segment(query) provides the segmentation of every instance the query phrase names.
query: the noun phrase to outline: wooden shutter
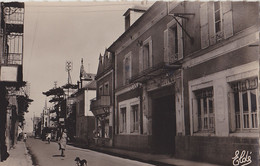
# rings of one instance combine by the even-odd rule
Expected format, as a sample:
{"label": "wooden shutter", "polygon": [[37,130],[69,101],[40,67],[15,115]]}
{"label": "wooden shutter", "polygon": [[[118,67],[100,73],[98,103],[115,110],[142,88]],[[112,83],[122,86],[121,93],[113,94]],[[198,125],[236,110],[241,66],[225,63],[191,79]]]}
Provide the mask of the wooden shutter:
{"label": "wooden shutter", "polygon": [[144,62],[143,53],[143,47],[140,47],[139,52],[139,72],[142,72],[143,70],[143,62],[144,64],[143,60]]}
{"label": "wooden shutter", "polygon": [[208,2],[207,8],[208,10],[207,14],[208,16],[208,23],[209,29],[208,27],[209,35],[209,41],[210,45],[212,45],[216,43],[215,25],[215,21],[214,17],[215,19],[214,14],[215,16],[214,11],[214,2]]}
{"label": "wooden shutter", "polygon": [[230,92],[228,94],[228,104],[229,108],[228,106],[229,112],[228,110],[229,114],[229,126],[230,132],[235,132],[236,128],[235,112],[234,101],[234,93]]}
{"label": "wooden shutter", "polygon": [[209,46],[209,38],[208,23],[208,18],[207,3],[205,2],[200,5],[200,19],[201,35],[201,48],[205,48]]}
{"label": "wooden shutter", "polygon": [[152,46],[152,39],[150,39],[149,42],[149,56],[148,54],[149,58],[149,66],[152,67],[153,65],[153,59]]}
{"label": "wooden shutter", "polygon": [[[183,35],[181,26],[178,24],[177,26],[177,30],[178,44],[178,60],[183,59]],[[182,26],[182,19],[181,19],[177,21],[181,22],[180,23]]]}
{"label": "wooden shutter", "polygon": [[221,2],[222,10],[223,25],[224,37],[225,39],[230,37],[233,36],[233,27],[232,10],[232,2],[230,1],[226,1],[228,2]]}
{"label": "wooden shutter", "polygon": [[125,67],[126,63],[125,65],[125,59],[124,57],[123,64],[123,85],[127,84],[126,83],[126,78],[125,71],[126,73],[125,69],[126,65]]}
{"label": "wooden shutter", "polygon": [[164,32],[164,62],[168,63],[169,62],[168,49],[168,30],[167,28]]}
{"label": "wooden shutter", "polygon": [[121,109],[120,107],[119,114],[119,123],[120,133],[124,132],[123,131],[123,116],[121,110]]}
{"label": "wooden shutter", "polygon": [[198,132],[198,110],[197,99],[192,99],[192,108],[193,120],[192,118],[193,124],[193,132]]}
{"label": "wooden shutter", "polygon": [[134,132],[134,124],[135,126],[134,122],[134,118],[133,113],[134,115],[133,110],[131,107],[130,116],[130,131],[131,133]]}

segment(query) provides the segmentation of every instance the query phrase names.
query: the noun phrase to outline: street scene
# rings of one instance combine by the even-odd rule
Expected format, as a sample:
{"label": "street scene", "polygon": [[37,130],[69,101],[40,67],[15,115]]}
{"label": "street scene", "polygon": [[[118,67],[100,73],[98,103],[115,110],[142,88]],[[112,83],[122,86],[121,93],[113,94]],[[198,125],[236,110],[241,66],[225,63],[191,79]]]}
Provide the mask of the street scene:
{"label": "street scene", "polygon": [[259,140],[260,114],[259,75],[260,71],[259,40],[260,2],[232,1],[143,1],[105,1],[35,2],[1,2],[0,45],[0,166],[41,166],[58,165],[96,166],[119,165],[134,166],[140,165],[177,166],[259,166],[260,153]]}

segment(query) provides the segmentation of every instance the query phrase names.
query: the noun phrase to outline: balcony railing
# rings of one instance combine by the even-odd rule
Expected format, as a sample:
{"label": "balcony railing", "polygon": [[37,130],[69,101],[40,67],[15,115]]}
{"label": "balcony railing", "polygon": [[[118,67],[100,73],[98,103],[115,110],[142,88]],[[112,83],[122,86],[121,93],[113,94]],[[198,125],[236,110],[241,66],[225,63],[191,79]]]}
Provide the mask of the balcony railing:
{"label": "balcony railing", "polygon": [[101,97],[100,95],[100,99],[93,99],[91,100],[90,109],[92,110],[101,109],[99,108],[109,107],[111,105],[110,100],[110,96],[106,96],[102,95]]}
{"label": "balcony railing", "polygon": [[22,65],[22,53],[9,53],[8,56],[6,54],[3,58],[2,56],[1,63],[1,64],[14,65]]}

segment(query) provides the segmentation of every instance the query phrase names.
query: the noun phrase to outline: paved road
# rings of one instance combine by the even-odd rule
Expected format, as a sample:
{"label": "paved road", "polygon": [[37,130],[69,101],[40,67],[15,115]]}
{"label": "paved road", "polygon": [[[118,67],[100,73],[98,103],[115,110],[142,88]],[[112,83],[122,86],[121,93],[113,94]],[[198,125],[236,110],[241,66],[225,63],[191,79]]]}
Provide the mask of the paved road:
{"label": "paved road", "polygon": [[150,166],[152,165],[136,161],[113,156],[93,151],[87,149],[83,149],[67,145],[65,153],[65,157],[61,157],[60,155],[60,151],[58,149],[58,144],[54,142],[49,143],[48,145],[46,141],[42,141],[38,139],[30,138],[29,138],[26,143],[27,147],[31,150],[30,151],[36,159],[36,164],[40,166],[75,166],[75,162],[74,160],[77,156],[81,159],[86,159],[88,162],[88,166]]}

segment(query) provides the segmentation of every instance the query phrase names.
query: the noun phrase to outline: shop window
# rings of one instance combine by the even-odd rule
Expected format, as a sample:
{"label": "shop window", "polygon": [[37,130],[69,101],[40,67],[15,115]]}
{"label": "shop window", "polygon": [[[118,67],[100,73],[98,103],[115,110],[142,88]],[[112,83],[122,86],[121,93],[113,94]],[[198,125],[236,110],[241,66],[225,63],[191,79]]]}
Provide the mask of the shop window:
{"label": "shop window", "polygon": [[194,92],[195,96],[196,97],[192,100],[193,112],[193,131],[196,132],[214,132],[215,130],[215,118],[214,107],[213,92],[213,88],[206,88],[208,89],[204,89],[198,90]]}
{"label": "shop window", "polygon": [[126,122],[126,107],[122,107],[124,108],[120,108],[120,133],[126,133],[126,125],[127,127]]}
{"label": "shop window", "polygon": [[130,116],[131,124],[130,124],[131,126],[131,130],[130,128],[131,133],[138,133],[139,131],[139,108],[138,104],[136,105],[132,105],[131,108],[131,115],[130,113],[131,118]]}
{"label": "shop window", "polygon": [[252,78],[248,79],[234,82],[231,83],[232,92],[229,93],[229,101],[231,113],[230,115],[231,127],[231,131],[241,131],[249,129],[257,129],[258,127],[258,118],[257,89],[257,78]]}

